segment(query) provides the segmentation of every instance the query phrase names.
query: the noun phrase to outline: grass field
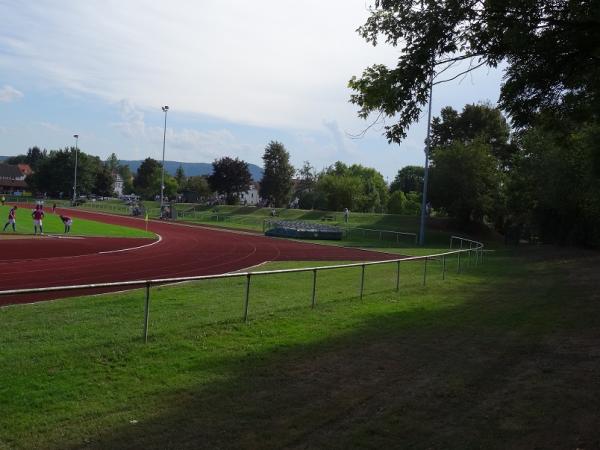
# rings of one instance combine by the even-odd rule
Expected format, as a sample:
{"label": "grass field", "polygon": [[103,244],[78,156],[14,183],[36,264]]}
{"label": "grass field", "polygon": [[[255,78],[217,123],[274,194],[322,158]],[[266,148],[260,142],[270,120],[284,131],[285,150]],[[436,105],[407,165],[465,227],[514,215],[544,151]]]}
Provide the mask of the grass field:
{"label": "grass field", "polygon": [[[344,245],[362,245],[369,243],[376,246],[395,247],[413,247],[415,240],[415,236],[400,236],[398,240],[393,234],[380,235],[379,230],[417,233],[419,228],[419,217],[387,214],[351,212],[348,224],[345,224],[342,212],[276,208],[276,217],[271,217],[272,209],[246,206],[203,206],[192,204],[177,204],[178,221],[224,228],[262,232],[264,220],[296,220],[316,222],[350,229],[351,233],[344,239]],[[433,246],[447,245],[450,234],[465,234],[452,229],[447,220],[442,218],[429,218],[426,233],[426,243]],[[129,208],[123,202],[105,201],[104,202],[86,203],[80,207],[84,209],[105,211],[116,214],[130,214]],[[146,201],[143,206],[150,211],[150,217],[158,216],[158,203]],[[489,240],[492,235],[476,233],[476,237]]]}
{"label": "grass field", "polygon": [[[600,392],[600,321],[597,282],[600,271],[599,254],[555,248],[533,248],[516,251],[499,251],[487,258],[484,266],[471,267],[458,276],[449,260],[447,281],[442,281],[440,266],[430,262],[427,286],[422,287],[422,264],[402,265],[400,293],[395,292],[395,273],[392,267],[367,267],[364,299],[359,301],[360,268],[319,273],[316,309],[310,309],[312,274],[281,275],[252,280],[249,324],[241,323],[245,280],[216,281],[152,289],[149,344],[142,344],[143,291],[0,308],[0,448],[140,448],[151,449],[178,448],[409,448],[413,449],[596,448],[599,442]],[[292,262],[268,267],[293,267]]]}
{"label": "grass field", "polygon": [[[71,230],[71,235],[86,236],[132,237],[154,238],[155,234],[144,230],[102,223],[76,218],[74,218]],[[16,214],[16,224],[17,234],[33,234],[34,230],[31,215],[31,208],[18,208]],[[51,212],[51,208],[45,208],[45,216],[43,222],[44,234],[62,234],[64,231],[64,226],[58,215]],[[3,227],[6,222],[10,206],[0,206],[0,216],[4,219],[0,224]],[[14,234],[10,225],[3,234]]]}

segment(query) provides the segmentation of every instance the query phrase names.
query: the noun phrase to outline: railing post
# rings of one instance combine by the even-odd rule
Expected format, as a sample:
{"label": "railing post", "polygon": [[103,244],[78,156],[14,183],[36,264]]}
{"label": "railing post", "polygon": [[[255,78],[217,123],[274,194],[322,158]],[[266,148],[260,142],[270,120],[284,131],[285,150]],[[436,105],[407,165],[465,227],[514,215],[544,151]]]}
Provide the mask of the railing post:
{"label": "railing post", "polygon": [[244,322],[247,322],[248,318],[249,298],[250,289],[251,273],[247,273],[247,279],[245,295],[244,312]]}
{"label": "railing post", "polygon": [[146,282],[146,296],[145,300],[144,317],[144,329],[143,331],[144,343],[147,343],[148,337],[149,315],[149,311],[150,289],[150,282]]}
{"label": "railing post", "polygon": [[426,284],[427,266],[428,258],[427,255],[424,259],[424,265],[423,282],[423,286],[427,285]]}
{"label": "railing post", "polygon": [[318,270],[314,269],[313,274],[313,280],[312,299],[312,306],[310,306],[314,309],[316,302],[316,287],[317,275],[317,271]]}
{"label": "railing post", "polygon": [[396,280],[396,292],[400,291],[399,290],[400,274],[400,261],[397,261],[397,265]]}
{"label": "railing post", "polygon": [[453,245],[453,241],[454,237],[452,236],[451,235],[450,242],[450,249],[452,249]]}
{"label": "railing post", "polygon": [[471,266],[471,260],[472,246],[472,242],[469,242],[468,260],[468,266]]}
{"label": "railing post", "polygon": [[479,247],[476,247],[475,254],[475,264],[476,266],[479,265],[479,256],[480,252],[479,251]]}
{"label": "railing post", "polygon": [[362,301],[363,297],[364,286],[365,270],[365,266],[364,264],[360,267],[362,268],[361,275],[360,295],[360,298]]}
{"label": "railing post", "polygon": [[445,280],[446,264],[446,255],[442,255],[442,280]]}
{"label": "railing post", "polygon": [[457,273],[460,273],[461,271],[461,252],[460,250],[457,254],[458,256]]}

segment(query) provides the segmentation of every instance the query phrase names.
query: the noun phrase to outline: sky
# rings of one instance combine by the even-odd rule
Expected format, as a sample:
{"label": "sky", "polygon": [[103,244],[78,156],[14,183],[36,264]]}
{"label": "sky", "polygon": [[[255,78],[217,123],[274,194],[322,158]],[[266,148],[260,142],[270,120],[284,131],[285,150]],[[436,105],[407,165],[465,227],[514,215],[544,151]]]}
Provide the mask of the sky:
{"label": "sky", "polygon": [[[374,63],[393,65],[401,49],[379,44],[376,48],[364,41],[355,30],[367,19],[370,0],[262,0],[258,1],[222,0],[151,2],[140,0],[38,0],[31,2],[0,0],[0,112],[0,155],[17,155],[36,145],[50,150],[74,145],[73,134],[79,134],[79,148],[104,159],[114,152],[120,159],[161,158],[165,115],[160,107],[168,104],[165,159],[187,162],[209,162],[224,156],[236,157],[261,166],[265,147],[272,139],[284,143],[294,166],[299,169],[306,160],[318,170],[340,161],[374,167],[391,181],[399,169],[410,164],[423,165],[426,120],[418,121],[401,144],[388,144],[380,127],[371,127],[363,137],[356,138],[370,123],[357,117],[357,106],[350,103],[349,79]],[[497,102],[502,72],[483,68],[469,76],[434,88],[432,107],[434,116],[448,104],[459,110],[467,103]]]}

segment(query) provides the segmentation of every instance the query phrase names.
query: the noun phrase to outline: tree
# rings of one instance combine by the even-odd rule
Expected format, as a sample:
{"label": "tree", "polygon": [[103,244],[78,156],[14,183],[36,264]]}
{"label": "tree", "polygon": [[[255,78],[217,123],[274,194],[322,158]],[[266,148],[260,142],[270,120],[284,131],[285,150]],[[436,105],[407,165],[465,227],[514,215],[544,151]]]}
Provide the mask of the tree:
{"label": "tree", "polygon": [[476,141],[466,144],[456,141],[442,151],[434,153],[432,163],[430,199],[433,207],[443,210],[453,217],[457,218],[462,225],[472,222],[483,222],[484,217],[493,217],[498,208],[501,180],[495,159],[492,155],[488,144],[480,141]]}
{"label": "tree", "polygon": [[484,65],[496,67],[502,62],[506,63],[500,97],[500,105],[510,116],[516,127],[530,125],[540,110],[553,111],[559,118],[580,115],[598,117],[600,110],[600,57],[597,52],[600,35],[599,7],[597,0],[563,1],[544,1],[500,0],[484,2],[469,0],[377,0],[367,21],[358,31],[364,39],[376,46],[380,39],[393,46],[403,46],[394,68],[379,64],[367,68],[360,78],[353,77],[348,84],[356,93],[351,96],[351,101],[359,106],[359,117],[367,118],[374,111],[385,117],[398,117],[398,123],[384,127],[389,142],[401,142],[410,124],[418,119],[422,108],[428,100],[429,76],[434,70],[437,84],[443,82],[439,76],[451,66],[464,61],[469,63],[465,73]]}
{"label": "tree", "polygon": [[317,198],[315,190],[317,179],[317,175],[313,166],[308,161],[304,161],[303,166],[298,170],[297,174],[298,180],[294,196],[298,198],[298,206],[303,209],[314,209]]}
{"label": "tree", "polygon": [[209,197],[212,193],[206,176],[190,176],[186,181],[184,185],[184,189],[191,192],[195,194],[200,198],[205,198]]}
{"label": "tree", "polygon": [[175,175],[175,180],[176,180],[179,187],[179,189],[183,189],[186,179],[185,173],[183,168],[181,164],[180,164],[177,169]]}
{"label": "tree", "polygon": [[400,191],[406,194],[410,192],[422,192],[424,179],[424,168],[420,166],[411,166],[409,165],[399,170],[394,180],[390,185],[390,192],[393,193],[397,191]]}
{"label": "tree", "polygon": [[263,157],[264,167],[263,176],[260,183],[260,196],[270,204],[276,207],[282,207],[288,205],[290,198],[293,181],[292,180],[295,170],[289,161],[289,154],[282,143],[275,141],[271,141],[266,147]]}
{"label": "tree", "polygon": [[114,180],[113,173],[105,166],[101,166],[97,172],[94,183],[93,192],[97,195],[104,197],[111,197],[115,194],[113,190]]}
{"label": "tree", "polygon": [[119,165],[117,171],[123,180],[123,194],[129,194],[134,193],[133,184],[133,180],[134,178],[128,165]]}
{"label": "tree", "polygon": [[507,181],[507,225],[512,227],[527,228],[533,231],[545,242],[582,245],[600,247],[600,157],[597,144],[600,140],[600,126],[599,122],[585,123],[561,120],[551,115],[542,115],[534,126],[519,134],[519,142],[521,150],[515,159],[514,166]]}
{"label": "tree", "polygon": [[139,167],[133,181],[133,186],[137,194],[138,194],[147,199],[153,199],[160,192],[161,180],[161,166],[159,162],[151,158],[146,158]]}
{"label": "tree", "polygon": [[119,161],[117,156],[115,153],[111,153],[111,154],[106,160],[105,165],[107,169],[110,173],[116,173],[119,167]]}
{"label": "tree", "polygon": [[488,145],[492,155],[496,158],[503,169],[508,169],[513,155],[517,150],[515,146],[510,144],[510,127],[499,109],[487,104],[469,104],[464,106],[463,111],[459,113],[451,107],[446,107],[441,110],[441,117],[435,117],[432,122],[431,144],[433,151],[446,147],[455,142],[460,142],[467,144],[477,140]]}
{"label": "tree", "polygon": [[[37,169],[34,174],[27,178],[27,182],[34,191],[46,193],[55,196],[63,195],[69,198],[73,191],[75,160],[76,147],[73,147],[62,150],[53,150],[46,156],[37,159]],[[96,175],[102,166],[102,162],[99,157],[89,155],[82,151],[78,151],[77,160],[77,194],[86,194],[93,193],[96,177]]]}
{"label": "tree", "polygon": [[43,152],[39,147],[35,146],[28,149],[27,153],[24,155],[19,155],[7,158],[5,162],[8,164],[28,164],[35,171],[48,155],[47,151],[44,148]]}
{"label": "tree", "polygon": [[339,161],[319,175],[316,187],[316,196],[315,201],[319,207],[334,210],[341,210],[345,208],[366,212],[382,211],[387,204],[388,191],[383,176],[374,169],[355,164],[350,167]]}
{"label": "tree", "polygon": [[228,204],[233,204],[236,202],[240,192],[244,192],[248,190],[252,179],[247,163],[237,158],[233,159],[229,157],[225,157],[215,160],[212,164],[213,168],[213,172],[207,179],[212,190],[225,195]]}

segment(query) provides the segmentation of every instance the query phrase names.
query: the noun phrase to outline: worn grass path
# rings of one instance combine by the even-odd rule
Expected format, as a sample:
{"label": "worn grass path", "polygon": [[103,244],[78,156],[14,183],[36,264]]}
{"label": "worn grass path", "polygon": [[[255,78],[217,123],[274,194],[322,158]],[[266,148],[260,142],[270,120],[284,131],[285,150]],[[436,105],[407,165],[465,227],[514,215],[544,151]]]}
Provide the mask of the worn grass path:
{"label": "worn grass path", "polygon": [[430,267],[427,287],[422,287],[421,266],[403,267],[401,293],[394,292],[394,272],[376,269],[368,273],[364,300],[357,299],[357,271],[330,272],[319,281],[317,309],[309,309],[310,294],[306,279],[284,276],[253,287],[250,324],[239,323],[244,285],[216,283],[162,288],[153,295],[150,345],[140,343],[141,293],[5,308],[0,311],[0,367],[0,448],[262,448],[407,448],[414,449],[597,448],[600,443],[600,297],[596,286],[600,273],[600,255],[581,251],[538,248],[489,255],[484,265],[456,275],[450,263],[447,281],[442,282],[435,264]]}

